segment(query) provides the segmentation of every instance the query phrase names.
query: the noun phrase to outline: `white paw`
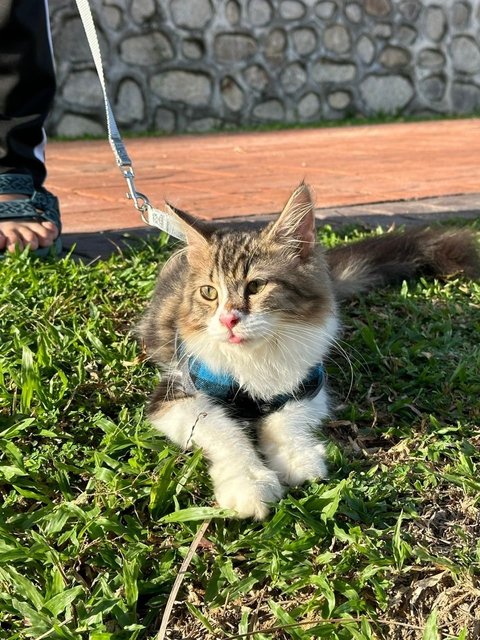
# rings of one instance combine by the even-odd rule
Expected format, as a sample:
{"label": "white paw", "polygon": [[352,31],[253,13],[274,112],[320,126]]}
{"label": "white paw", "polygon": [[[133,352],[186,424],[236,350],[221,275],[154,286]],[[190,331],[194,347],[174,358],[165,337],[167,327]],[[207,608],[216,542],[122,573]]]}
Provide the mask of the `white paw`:
{"label": "white paw", "polygon": [[269,503],[276,502],[283,496],[283,489],[276,474],[268,469],[264,468],[246,469],[232,476],[230,470],[227,477],[226,470],[212,467],[211,473],[214,484],[215,495],[220,507],[235,510],[240,518],[253,518],[257,520],[263,520],[269,513]]}
{"label": "white paw", "polygon": [[281,481],[288,486],[298,486],[309,480],[327,477],[327,470],[325,462],[325,452],[324,447],[321,443],[317,443],[308,448],[304,447],[292,449],[290,446],[269,444],[268,451],[264,452],[267,458],[268,466],[274,469]]}

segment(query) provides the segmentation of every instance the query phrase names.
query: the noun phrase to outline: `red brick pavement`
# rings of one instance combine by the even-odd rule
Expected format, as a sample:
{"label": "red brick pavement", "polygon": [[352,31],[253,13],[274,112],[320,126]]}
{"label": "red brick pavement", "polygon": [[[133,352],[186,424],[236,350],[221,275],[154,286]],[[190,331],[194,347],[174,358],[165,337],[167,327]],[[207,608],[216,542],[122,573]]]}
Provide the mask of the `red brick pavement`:
{"label": "red brick pavement", "polygon": [[[138,190],[145,193],[156,206],[161,207],[163,200],[168,199],[178,206],[208,219],[273,213],[279,210],[293,188],[304,178],[314,188],[318,208],[326,208],[462,194],[480,193],[480,121],[476,119],[296,130],[130,139],[125,142],[134,162]],[[131,203],[125,199],[126,185],[116,165],[108,141],[52,142],[47,146],[49,175],[46,186],[60,197],[65,233],[80,233],[137,227],[142,224]]]}

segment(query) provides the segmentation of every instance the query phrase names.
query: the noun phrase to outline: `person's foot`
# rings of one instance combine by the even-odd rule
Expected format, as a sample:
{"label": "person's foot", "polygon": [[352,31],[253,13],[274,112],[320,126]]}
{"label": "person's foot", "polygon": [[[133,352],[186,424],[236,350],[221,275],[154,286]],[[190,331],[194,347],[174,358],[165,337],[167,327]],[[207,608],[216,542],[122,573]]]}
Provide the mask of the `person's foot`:
{"label": "person's foot", "polygon": [[[8,220],[0,221],[0,251],[14,252],[17,247],[21,251],[28,245],[34,250],[51,246],[54,242],[58,235],[58,228],[53,222],[47,221],[24,220],[14,219]],[[18,194],[0,194],[0,202],[25,198],[25,196]]]}

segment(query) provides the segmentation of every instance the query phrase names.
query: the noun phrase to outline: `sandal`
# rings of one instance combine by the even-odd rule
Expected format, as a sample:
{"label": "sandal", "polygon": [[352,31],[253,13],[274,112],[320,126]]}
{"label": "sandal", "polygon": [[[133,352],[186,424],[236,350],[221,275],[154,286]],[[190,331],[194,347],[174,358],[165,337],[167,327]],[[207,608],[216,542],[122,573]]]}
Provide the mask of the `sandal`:
{"label": "sandal", "polygon": [[[0,175],[0,194],[23,194],[29,198],[0,201],[0,221],[8,220],[49,221],[55,224],[58,229],[58,236],[50,246],[42,247],[32,251],[32,255],[43,257],[47,256],[52,252],[58,254],[63,250],[60,236],[61,230],[61,223],[58,199],[52,194],[42,187],[36,191],[31,176],[27,174],[19,174],[5,173]],[[0,251],[0,259],[5,252]]]}

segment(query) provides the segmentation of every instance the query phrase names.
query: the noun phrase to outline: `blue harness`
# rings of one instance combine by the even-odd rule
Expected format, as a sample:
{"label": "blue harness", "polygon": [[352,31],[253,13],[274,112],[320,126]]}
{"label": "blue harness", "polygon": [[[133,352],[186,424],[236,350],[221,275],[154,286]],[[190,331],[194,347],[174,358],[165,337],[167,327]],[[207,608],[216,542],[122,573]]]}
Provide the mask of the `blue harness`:
{"label": "blue harness", "polygon": [[[179,358],[182,375],[182,385],[187,395],[193,395],[197,392],[201,392],[217,403],[225,407],[234,417],[245,420],[256,420],[279,410],[289,401],[314,398],[324,386],[326,375],[322,364],[314,365],[308,372],[305,378],[293,392],[277,395],[267,401],[255,398],[241,388],[237,380],[229,374],[218,374],[212,371],[204,362],[200,361],[194,356]],[[179,349],[180,355],[184,351],[182,344]]]}

